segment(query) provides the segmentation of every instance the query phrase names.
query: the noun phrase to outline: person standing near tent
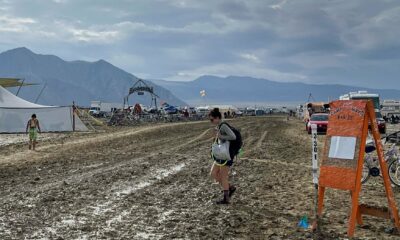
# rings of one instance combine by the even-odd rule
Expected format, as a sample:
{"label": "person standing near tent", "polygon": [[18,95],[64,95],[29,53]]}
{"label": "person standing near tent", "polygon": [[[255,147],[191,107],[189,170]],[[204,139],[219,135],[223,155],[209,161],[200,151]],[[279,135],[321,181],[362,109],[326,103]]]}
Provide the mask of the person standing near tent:
{"label": "person standing near tent", "polygon": [[26,133],[29,133],[29,149],[35,150],[36,143],[37,139],[38,132],[40,133],[41,131],[39,121],[36,116],[36,114],[32,114],[31,118],[32,119],[28,120],[26,128]]}
{"label": "person standing near tent", "polygon": [[[212,166],[211,173],[212,178],[216,180],[219,183],[223,190],[223,199],[217,202],[217,204],[229,204],[229,200],[232,195],[236,190],[235,186],[229,184],[229,170],[233,163],[233,159],[227,161],[215,159],[213,156],[214,162]],[[221,120],[222,115],[218,108],[214,108],[209,114],[209,117],[212,124],[216,126],[215,130],[216,134],[217,141],[221,143],[227,141],[232,141],[236,140],[236,135],[228,124]]]}

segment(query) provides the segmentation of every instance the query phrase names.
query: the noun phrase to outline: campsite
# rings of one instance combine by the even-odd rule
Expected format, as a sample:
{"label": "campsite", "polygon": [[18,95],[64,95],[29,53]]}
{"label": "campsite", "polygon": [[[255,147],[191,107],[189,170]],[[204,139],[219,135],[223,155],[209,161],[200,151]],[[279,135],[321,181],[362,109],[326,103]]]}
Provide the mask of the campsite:
{"label": "campsite", "polygon": [[0,0],[0,240],[248,240],[400,240],[400,40],[400,0],[301,0],[101,0]]}
{"label": "campsite", "polygon": [[[92,106],[86,108],[78,105],[62,106],[42,105],[25,100],[9,90],[10,84],[18,89],[29,88],[29,84],[15,78],[0,79],[0,100],[0,155],[0,179],[1,183],[0,210],[0,239],[224,239],[345,239],[349,234],[346,230],[352,202],[347,192],[328,189],[324,201],[324,213],[318,220],[318,229],[313,229],[312,222],[316,220],[315,211],[316,206],[311,155],[311,140],[318,142],[318,151],[322,158],[333,114],[340,112],[340,108],[330,113],[332,102],[310,102],[313,98],[311,93],[306,102],[297,106],[260,106],[237,107],[233,105],[173,106],[165,102],[157,104],[159,97],[150,85],[140,79],[129,88],[123,104],[101,109],[100,105],[113,106],[108,103],[92,102]],[[238,189],[230,204],[222,208],[214,203],[221,193],[220,188],[209,176],[210,166],[214,163],[209,153],[215,134],[209,120],[209,112],[215,108],[220,109],[222,117],[241,132],[244,144],[230,171],[229,179]],[[386,196],[377,160],[371,155],[366,155],[363,171],[362,190],[359,202],[374,206],[382,206]],[[379,114],[379,95],[360,91],[350,93],[336,103],[370,100],[370,108],[376,115],[376,131],[398,142],[399,124],[387,122]],[[373,238],[386,239],[397,239],[398,235],[389,221],[365,216],[356,230],[355,239]],[[42,129],[38,136],[38,145],[34,152],[27,148],[26,122],[34,112],[40,120]],[[391,185],[395,200],[400,198],[399,162],[395,154],[396,161],[388,161]],[[146,91],[150,93],[152,105],[147,106],[139,103],[127,103],[140,99]],[[199,96],[204,97],[208,94],[202,89]],[[313,124],[317,128],[314,136]],[[384,148],[389,149],[389,141]],[[368,175],[364,178],[365,168]]]}
{"label": "campsite", "polygon": [[[246,239],[344,239],[355,232],[346,231],[353,200],[348,193],[328,188],[324,199],[324,213],[316,217],[315,172],[325,173],[312,167],[324,168],[326,143],[332,140],[330,127],[336,119],[333,114],[341,113],[343,107],[335,108],[338,103],[349,107],[354,115],[340,115],[339,120],[361,116],[365,117],[363,129],[376,139],[387,136],[385,150],[389,151],[390,141],[399,142],[400,125],[383,118],[380,112],[380,95],[361,91],[348,93],[331,102],[311,102],[315,99],[311,93],[307,100],[297,106],[261,105],[236,107],[232,104],[207,104],[208,91],[199,91],[203,104],[195,107],[171,105],[161,100],[151,83],[138,79],[124,92],[123,104],[93,101],[89,108],[74,102],[66,106],[44,105],[26,100],[17,95],[22,88],[26,92],[32,83],[16,78],[0,78],[0,179],[1,183],[0,210],[0,239]],[[361,191],[359,208],[359,212],[390,219],[400,196],[400,164],[396,145],[392,145],[390,155],[385,155],[389,170],[385,173],[379,153],[383,150],[373,147],[377,154],[366,152],[364,163],[357,168]],[[209,151],[215,143],[215,130],[210,123],[210,112],[217,109],[223,119],[236,127],[242,135],[243,145],[237,155],[228,177],[237,190],[230,203],[222,207],[215,202],[221,194],[218,184],[210,178],[210,167],[214,164]],[[390,221],[371,217],[359,217],[355,238],[397,239],[398,235]],[[31,114],[37,115],[41,128],[32,150],[28,140]],[[382,208],[386,197],[397,200],[389,203],[392,209]],[[359,104],[366,104],[369,114],[359,114],[366,109],[355,110]],[[321,161],[314,166],[314,149],[321,157]],[[139,103],[146,93],[151,105]],[[335,152],[344,147],[337,144]],[[351,125],[350,129],[356,131],[360,129]],[[347,182],[349,176],[338,179]],[[388,180],[383,187],[382,178]]]}
{"label": "campsite", "polygon": [[[250,146],[234,168],[234,180],[240,190],[229,207],[221,208],[213,204],[220,190],[207,178],[211,161],[208,156],[210,139],[208,122],[194,122],[190,124],[170,123],[145,127],[125,128],[102,133],[86,134],[73,134],[63,138],[44,140],[37,153],[29,153],[25,150],[15,152],[22,144],[1,147],[1,171],[2,193],[0,209],[1,217],[2,239],[20,239],[26,237],[30,239],[147,239],[194,238],[218,239],[223,236],[238,239],[310,239],[311,232],[297,228],[297,223],[301,217],[312,213],[312,193],[310,155],[311,142],[300,121],[287,121],[283,116],[267,117],[241,118],[232,121],[243,133],[246,142]],[[346,193],[332,190],[327,192],[329,199],[326,204],[322,239],[332,239],[345,238],[348,207],[349,197]],[[371,218],[365,218],[366,227],[357,229],[357,238],[398,239],[386,233],[387,221]],[[377,204],[384,202],[384,191],[378,178],[367,182],[362,201]],[[25,154],[32,154],[31,160],[25,158]],[[396,199],[400,198],[400,192],[396,190]]]}

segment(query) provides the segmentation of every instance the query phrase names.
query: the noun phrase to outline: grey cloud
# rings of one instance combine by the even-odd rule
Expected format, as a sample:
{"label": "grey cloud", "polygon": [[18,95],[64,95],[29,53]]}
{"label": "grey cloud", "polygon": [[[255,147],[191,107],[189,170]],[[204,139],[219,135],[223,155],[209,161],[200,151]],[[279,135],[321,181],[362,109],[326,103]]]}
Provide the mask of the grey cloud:
{"label": "grey cloud", "polygon": [[246,4],[246,1],[239,1],[233,0],[231,1],[225,1],[219,4],[218,9],[229,17],[233,19],[252,19],[252,15]]}
{"label": "grey cloud", "polygon": [[319,83],[327,82],[365,84],[371,87],[384,87],[381,83],[390,84],[396,83],[399,73],[398,66],[400,54],[400,31],[398,27],[400,23],[400,2],[388,0],[379,1],[371,0],[304,0],[300,1],[278,0],[207,0],[203,1],[189,0],[120,0],[116,1],[98,0],[34,0],[30,1],[16,0],[0,0],[0,50],[6,50],[14,47],[25,46],[40,53],[52,53],[70,60],[79,59],[90,60],[105,59],[135,74],[141,74],[147,77],[186,80],[204,74],[231,75],[250,75],[281,81],[303,81]]}

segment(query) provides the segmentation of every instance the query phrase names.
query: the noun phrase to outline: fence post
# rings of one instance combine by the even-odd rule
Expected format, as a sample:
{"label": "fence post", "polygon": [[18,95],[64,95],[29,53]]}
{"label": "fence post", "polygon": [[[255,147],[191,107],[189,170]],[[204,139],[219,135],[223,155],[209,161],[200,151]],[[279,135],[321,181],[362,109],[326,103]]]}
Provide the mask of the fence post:
{"label": "fence post", "polygon": [[75,114],[76,110],[75,103],[73,100],[72,110],[73,112],[72,116],[73,120],[72,118],[73,121],[72,124],[73,132],[75,132]]}
{"label": "fence post", "polygon": [[318,213],[318,162],[318,132],[316,123],[311,125],[312,133],[312,170],[314,189],[314,204],[315,210],[314,208],[315,214],[315,219],[312,228],[315,231],[319,230],[318,229],[319,218]]}

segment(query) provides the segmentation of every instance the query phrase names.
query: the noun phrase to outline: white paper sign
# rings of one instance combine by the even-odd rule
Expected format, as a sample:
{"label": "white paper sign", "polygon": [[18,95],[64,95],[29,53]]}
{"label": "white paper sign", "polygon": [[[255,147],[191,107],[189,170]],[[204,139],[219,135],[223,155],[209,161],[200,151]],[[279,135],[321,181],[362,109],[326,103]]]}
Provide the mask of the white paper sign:
{"label": "white paper sign", "polygon": [[356,137],[350,137],[332,136],[331,141],[329,152],[329,158],[346,159],[352,160],[354,159],[356,144]]}

